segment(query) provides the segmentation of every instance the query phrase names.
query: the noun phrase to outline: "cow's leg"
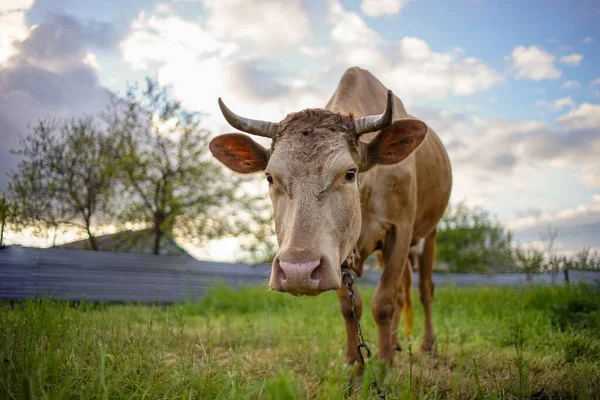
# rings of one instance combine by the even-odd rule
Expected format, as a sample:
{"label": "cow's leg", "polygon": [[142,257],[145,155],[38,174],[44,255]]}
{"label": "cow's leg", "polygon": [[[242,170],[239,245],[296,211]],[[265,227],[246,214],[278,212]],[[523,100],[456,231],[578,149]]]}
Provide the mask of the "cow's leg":
{"label": "cow's leg", "polygon": [[402,315],[405,320],[405,333],[407,337],[411,334],[413,328],[414,320],[414,307],[412,297],[412,262],[407,262],[406,270],[403,275],[402,283],[402,294],[403,300]]}
{"label": "cow's leg", "polygon": [[[373,315],[378,327],[379,333],[379,357],[386,362],[391,363],[393,358],[393,353],[397,343],[392,334],[393,329],[394,317],[398,302],[398,296],[402,296],[400,289],[402,284],[403,274],[406,270],[407,262],[410,246],[410,240],[406,235],[398,234],[394,231],[389,234],[384,245],[383,256],[384,268],[373,297],[372,306]],[[410,230],[399,230],[403,233]]]}
{"label": "cow's leg", "polygon": [[412,290],[412,264],[410,256],[406,265],[398,295],[397,296],[396,308],[392,324],[392,343],[396,343],[396,350],[400,351],[401,349],[400,343],[398,339],[398,332],[400,329],[399,324],[401,315],[404,319],[405,325],[405,333],[408,338],[412,330],[413,326],[414,313],[413,313]]}
{"label": "cow's leg", "polygon": [[435,228],[426,238],[423,251],[419,258],[419,287],[420,299],[424,309],[425,319],[425,325],[424,336],[422,346],[422,350],[427,352],[432,351],[435,353],[435,336],[432,318],[432,306],[434,294],[434,285],[432,277],[433,267],[435,252],[435,245],[437,232]]}
{"label": "cow's leg", "polygon": [[[358,352],[358,334],[352,309],[348,288],[342,284],[341,288],[337,291],[338,299],[339,297],[341,311],[344,318],[347,334],[347,359],[348,363],[352,364],[356,363],[360,364],[359,369],[359,374],[361,374],[363,367],[360,356]],[[360,320],[362,313],[362,301],[355,283],[353,289],[356,307],[356,314]]]}

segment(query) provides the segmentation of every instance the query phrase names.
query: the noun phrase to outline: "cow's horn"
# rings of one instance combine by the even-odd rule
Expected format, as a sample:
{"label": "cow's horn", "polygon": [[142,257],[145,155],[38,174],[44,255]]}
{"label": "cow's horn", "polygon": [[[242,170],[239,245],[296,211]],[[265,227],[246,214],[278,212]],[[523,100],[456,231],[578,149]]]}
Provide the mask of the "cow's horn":
{"label": "cow's horn", "polygon": [[386,103],[386,108],[383,114],[378,115],[374,115],[357,118],[354,120],[356,132],[359,135],[380,130],[388,126],[392,123],[394,116],[394,99],[392,91],[388,90],[387,102]]}
{"label": "cow's horn", "polygon": [[223,115],[230,125],[239,130],[252,134],[265,137],[272,138],[274,133],[277,129],[278,124],[271,122],[259,120],[255,120],[239,116],[231,111],[224,103],[220,97],[218,100],[219,106]]}

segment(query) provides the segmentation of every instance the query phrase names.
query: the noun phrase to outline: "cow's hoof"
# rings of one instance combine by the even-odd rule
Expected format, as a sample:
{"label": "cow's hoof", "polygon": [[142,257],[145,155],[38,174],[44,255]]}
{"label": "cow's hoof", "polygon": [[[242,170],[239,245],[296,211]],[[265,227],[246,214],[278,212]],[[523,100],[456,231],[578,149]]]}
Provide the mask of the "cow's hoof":
{"label": "cow's hoof", "polygon": [[348,359],[347,361],[348,365],[352,368],[353,372],[352,375],[355,377],[361,377],[364,373],[364,364],[358,359]]}
{"label": "cow's hoof", "polygon": [[428,341],[424,341],[421,347],[423,353],[426,353],[435,358],[437,358],[438,354],[437,349],[437,344],[434,340],[430,340]]}

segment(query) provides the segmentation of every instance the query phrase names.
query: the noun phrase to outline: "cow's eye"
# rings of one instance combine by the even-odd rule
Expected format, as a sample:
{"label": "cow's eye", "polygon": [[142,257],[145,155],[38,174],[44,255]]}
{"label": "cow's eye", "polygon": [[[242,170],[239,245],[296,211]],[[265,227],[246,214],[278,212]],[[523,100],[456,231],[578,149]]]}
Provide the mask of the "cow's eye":
{"label": "cow's eye", "polygon": [[272,176],[268,173],[266,173],[266,177],[267,181],[270,185],[273,184],[273,180]]}
{"label": "cow's eye", "polygon": [[354,167],[346,172],[345,177],[346,182],[352,182],[355,180],[356,174],[356,170]]}

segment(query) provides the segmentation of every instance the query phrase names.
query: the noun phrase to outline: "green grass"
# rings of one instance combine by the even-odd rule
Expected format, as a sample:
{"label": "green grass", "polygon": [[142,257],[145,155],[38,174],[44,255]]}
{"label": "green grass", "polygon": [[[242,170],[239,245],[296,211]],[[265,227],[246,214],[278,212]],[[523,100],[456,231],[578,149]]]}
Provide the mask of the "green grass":
{"label": "green grass", "polygon": [[[312,298],[298,298],[253,287],[235,291],[220,286],[201,301],[163,306],[74,304],[47,300],[0,305],[0,398],[50,398],[141,399],[174,398],[247,399],[343,398],[352,374],[344,362],[345,330],[335,293],[328,293]],[[508,398],[598,398],[600,394],[600,287],[587,286],[573,287],[536,287],[524,289],[440,287],[436,292],[434,315],[438,341],[438,358],[422,355],[419,349],[423,323],[422,309],[417,302],[413,341],[403,338],[402,351],[397,353],[393,367],[387,369],[376,361],[370,362],[362,382],[356,381],[350,390],[351,399],[376,398],[376,393],[368,386],[373,375],[391,394],[390,398],[455,398],[459,399]],[[376,353],[376,329],[370,311],[363,316],[363,329],[368,343]],[[362,290],[366,310],[370,310],[371,290]]]}

